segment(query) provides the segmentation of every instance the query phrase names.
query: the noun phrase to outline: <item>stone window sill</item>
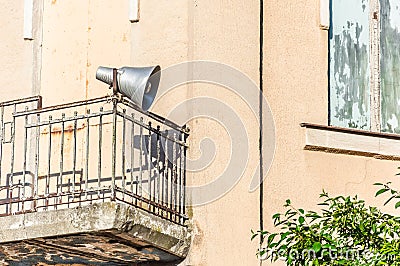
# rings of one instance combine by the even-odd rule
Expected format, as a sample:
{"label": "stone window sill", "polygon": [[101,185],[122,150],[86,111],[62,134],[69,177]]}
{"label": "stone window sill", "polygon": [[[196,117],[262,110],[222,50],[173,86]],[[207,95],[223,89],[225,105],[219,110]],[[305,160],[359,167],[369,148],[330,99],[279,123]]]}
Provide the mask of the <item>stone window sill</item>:
{"label": "stone window sill", "polygon": [[319,151],[342,154],[363,156],[386,160],[400,160],[400,135],[395,134],[374,132],[345,128],[305,123],[299,124],[306,129],[305,150]]}

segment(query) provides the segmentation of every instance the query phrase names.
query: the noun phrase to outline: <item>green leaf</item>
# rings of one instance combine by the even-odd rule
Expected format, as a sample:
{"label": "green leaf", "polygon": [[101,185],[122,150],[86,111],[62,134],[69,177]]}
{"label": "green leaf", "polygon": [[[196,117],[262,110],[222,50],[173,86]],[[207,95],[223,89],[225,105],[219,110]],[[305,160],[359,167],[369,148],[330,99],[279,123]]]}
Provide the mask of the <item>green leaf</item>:
{"label": "green leaf", "polygon": [[396,203],[395,206],[396,210],[399,206],[400,208],[400,201]]}
{"label": "green leaf", "polygon": [[320,242],[316,242],[312,245],[314,246],[312,247],[315,252],[319,252],[321,250],[322,246]]}
{"label": "green leaf", "polygon": [[286,202],[287,205],[290,205],[291,204],[291,200],[289,199],[287,199]]}
{"label": "green leaf", "polygon": [[268,241],[267,239],[268,243],[267,241],[268,244],[272,243],[272,242],[277,234],[270,234],[272,235],[268,236]]}
{"label": "green leaf", "polygon": [[384,188],[379,190],[376,192],[376,193],[375,197],[379,195],[388,191],[390,189]]}
{"label": "green leaf", "polygon": [[330,249],[332,246],[329,244],[325,244],[321,247],[325,249]]}
{"label": "green leaf", "polygon": [[299,209],[299,211],[302,215],[303,214],[305,213],[304,209]]}
{"label": "green leaf", "polygon": [[395,195],[392,196],[383,204],[386,205],[392,200],[395,198]]}
{"label": "green leaf", "polygon": [[279,218],[281,214],[279,213],[277,213],[273,215],[272,218],[275,219]]}
{"label": "green leaf", "polygon": [[360,222],[359,227],[361,231],[364,231],[365,228],[362,222],[361,224]]}
{"label": "green leaf", "polygon": [[302,224],[305,222],[305,218],[302,216],[300,216],[299,219],[299,223]]}
{"label": "green leaf", "polygon": [[282,234],[281,235],[281,240],[284,240],[287,236],[291,234],[291,232],[286,232]]}
{"label": "green leaf", "polygon": [[268,246],[271,248],[273,248],[277,246],[279,244],[277,243],[272,243]]}

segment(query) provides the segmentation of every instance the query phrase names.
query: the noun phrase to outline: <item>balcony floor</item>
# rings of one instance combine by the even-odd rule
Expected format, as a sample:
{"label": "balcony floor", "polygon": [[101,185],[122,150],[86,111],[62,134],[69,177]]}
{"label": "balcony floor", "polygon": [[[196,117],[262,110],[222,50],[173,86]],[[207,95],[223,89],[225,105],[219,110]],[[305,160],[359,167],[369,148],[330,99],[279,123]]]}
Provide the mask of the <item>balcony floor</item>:
{"label": "balcony floor", "polygon": [[175,265],[185,257],[189,248],[191,235],[188,228],[171,222],[134,207],[119,203],[111,202],[105,202],[76,208],[37,212],[9,216],[0,218],[0,264],[5,265],[117,265]]}

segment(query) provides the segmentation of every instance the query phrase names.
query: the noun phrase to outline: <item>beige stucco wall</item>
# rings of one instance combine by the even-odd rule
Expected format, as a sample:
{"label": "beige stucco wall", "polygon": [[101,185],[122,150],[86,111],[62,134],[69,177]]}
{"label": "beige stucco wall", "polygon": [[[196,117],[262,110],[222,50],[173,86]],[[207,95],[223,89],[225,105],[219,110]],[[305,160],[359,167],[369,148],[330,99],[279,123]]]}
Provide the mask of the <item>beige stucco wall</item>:
{"label": "beige stucco wall", "polygon": [[0,36],[1,40],[0,47],[0,52],[2,60],[2,64],[0,76],[2,84],[2,90],[9,93],[2,93],[1,98],[3,100],[8,100],[16,98],[28,97],[32,95],[32,79],[33,57],[33,41],[23,41],[23,0],[18,0],[16,1],[9,1],[4,4],[0,12],[0,16],[2,19],[0,25]]}
{"label": "beige stucco wall", "polygon": [[95,80],[95,71],[99,65],[112,66],[118,67],[129,63],[131,55],[131,24],[128,18],[128,1],[111,2],[107,1],[46,1],[42,0],[34,1],[33,18],[33,40],[24,40],[23,36],[24,24],[24,0],[7,2],[1,12],[2,21],[0,33],[2,41],[0,48],[3,62],[1,75],[4,86],[10,88],[11,92],[4,94],[3,99],[11,99],[39,94],[43,96],[44,105],[51,105],[109,94],[108,87]]}
{"label": "beige stucco wall", "polygon": [[[128,1],[123,0],[115,1],[44,1],[42,6],[38,3],[35,10],[36,17],[43,17],[43,22],[36,25],[34,40],[23,40],[23,0],[8,2],[0,12],[2,20],[0,27],[1,39],[0,54],[3,58],[1,99],[11,99],[39,93],[43,96],[45,106],[109,94],[107,86],[95,80],[95,71],[99,65],[119,67],[125,65],[145,66],[159,64],[164,69],[181,62],[193,60],[210,60],[230,65],[238,69],[257,83],[259,70],[259,3],[241,0],[221,1],[142,0],[140,8],[141,21],[131,24],[128,19]],[[358,194],[376,204],[383,202],[374,200],[373,182],[389,180],[396,172],[397,162],[381,160],[359,156],[332,154],[303,150],[305,143],[305,129],[299,126],[303,121],[327,125],[328,116],[327,65],[327,32],[319,28],[319,1],[295,1],[265,1],[264,91],[274,116],[276,128],[276,150],[274,162],[264,184],[264,225],[271,229],[271,215],[279,211],[286,198],[291,198],[294,204],[309,208],[314,208],[320,192],[324,189],[332,193]],[[211,203],[191,208],[190,213],[194,227],[194,238],[189,256],[182,265],[259,265],[255,255],[258,243],[250,241],[250,229],[257,229],[259,222],[258,190],[253,193],[248,191],[253,172],[258,162],[258,131],[256,119],[238,96],[219,86],[206,84],[193,84],[179,87],[158,100],[152,111],[166,116],[176,104],[193,97],[206,96],[221,100],[235,110],[246,128],[249,138],[249,163],[242,179],[229,193]],[[189,182],[193,184],[204,184],[218,177],[224,170],[229,160],[230,149],[229,132],[213,120],[201,118],[190,121],[190,158],[198,158],[202,152],[199,146],[204,137],[209,137],[214,141],[217,151],[215,159],[210,166],[202,171],[188,173]],[[185,111],[195,113],[198,106],[188,103]]]}
{"label": "beige stucco wall", "polygon": [[50,105],[100,96],[110,93],[108,87],[95,79],[95,72],[99,65],[118,67],[128,63],[130,58],[130,23],[128,19],[128,1],[58,1],[44,1],[43,18],[43,41],[41,94],[43,95],[45,104]]}

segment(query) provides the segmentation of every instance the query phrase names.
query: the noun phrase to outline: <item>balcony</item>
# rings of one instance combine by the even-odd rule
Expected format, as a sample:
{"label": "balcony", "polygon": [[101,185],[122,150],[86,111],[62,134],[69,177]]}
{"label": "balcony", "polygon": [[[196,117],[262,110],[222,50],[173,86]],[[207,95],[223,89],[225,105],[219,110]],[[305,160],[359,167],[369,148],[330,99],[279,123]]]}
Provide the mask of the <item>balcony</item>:
{"label": "balcony", "polygon": [[112,96],[42,108],[41,96],[0,103],[0,243],[0,259],[4,262],[21,262],[28,265],[36,263],[63,264],[139,265],[144,264],[153,265],[157,263],[174,265],[186,256],[190,242],[190,232],[187,226],[185,185],[186,181],[186,159],[188,129],[150,112],[143,112],[128,100]]}

